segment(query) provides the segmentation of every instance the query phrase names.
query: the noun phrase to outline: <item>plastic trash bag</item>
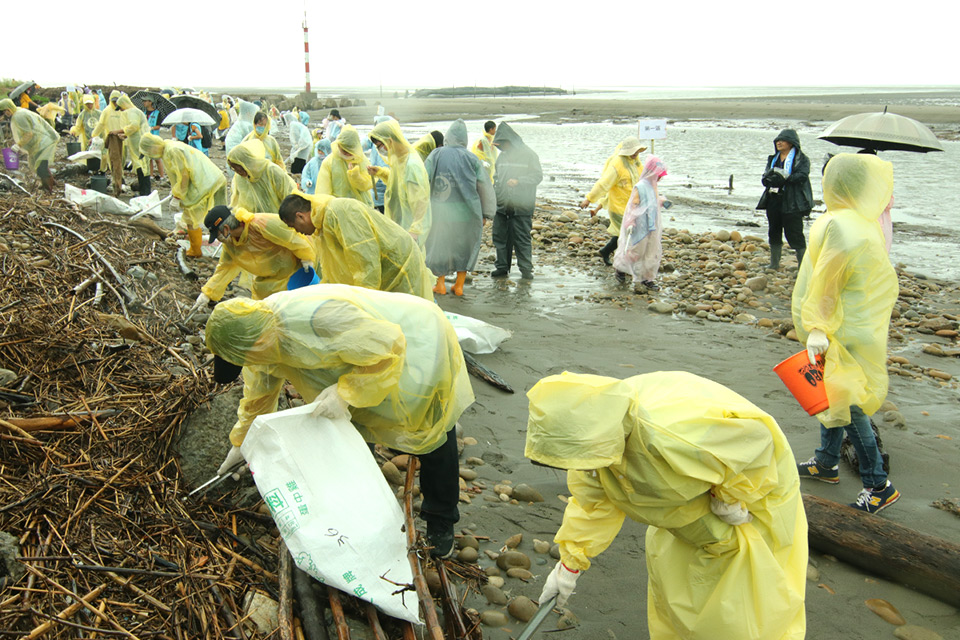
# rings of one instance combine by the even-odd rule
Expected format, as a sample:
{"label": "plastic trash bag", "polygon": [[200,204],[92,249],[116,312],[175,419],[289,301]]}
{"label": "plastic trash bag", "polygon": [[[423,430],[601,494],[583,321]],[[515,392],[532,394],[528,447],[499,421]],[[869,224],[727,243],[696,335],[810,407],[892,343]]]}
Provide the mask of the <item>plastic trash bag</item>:
{"label": "plastic trash bag", "polygon": [[406,535],[403,531],[404,519],[400,506],[361,436],[348,420],[333,421],[311,415],[316,403],[261,416],[255,419],[241,447],[257,486],[297,566],[321,582],[369,602],[388,615],[420,625],[418,602],[415,597],[391,595],[397,588],[379,576],[384,576],[397,583],[407,584],[414,581],[407,556]]}
{"label": "plastic trash bag", "polygon": [[493,353],[503,341],[513,336],[510,331],[471,317],[445,312],[445,315],[454,328],[461,348],[470,353],[479,355]]}

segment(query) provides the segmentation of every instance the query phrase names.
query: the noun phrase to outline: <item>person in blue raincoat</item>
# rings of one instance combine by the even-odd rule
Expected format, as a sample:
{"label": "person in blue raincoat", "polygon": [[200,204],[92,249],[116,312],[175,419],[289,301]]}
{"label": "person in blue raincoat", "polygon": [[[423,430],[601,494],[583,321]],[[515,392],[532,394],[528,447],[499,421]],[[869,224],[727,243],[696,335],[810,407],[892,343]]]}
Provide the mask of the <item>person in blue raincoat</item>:
{"label": "person in blue raincoat", "polygon": [[315,155],[306,164],[301,175],[300,187],[303,192],[311,195],[315,194],[318,174],[323,161],[331,152],[331,142],[325,138],[318,141],[315,145]]}

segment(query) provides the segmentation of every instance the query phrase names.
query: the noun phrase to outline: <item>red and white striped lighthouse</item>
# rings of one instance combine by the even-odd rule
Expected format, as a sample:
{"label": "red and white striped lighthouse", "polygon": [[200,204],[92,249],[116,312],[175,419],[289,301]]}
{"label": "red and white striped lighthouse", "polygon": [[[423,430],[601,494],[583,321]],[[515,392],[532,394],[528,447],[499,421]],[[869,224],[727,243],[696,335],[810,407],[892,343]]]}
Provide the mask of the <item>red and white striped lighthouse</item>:
{"label": "red and white striped lighthouse", "polygon": [[303,29],[304,41],[305,69],[305,92],[309,95],[311,92],[310,74],[309,51],[308,27],[307,22],[306,9],[304,9]]}

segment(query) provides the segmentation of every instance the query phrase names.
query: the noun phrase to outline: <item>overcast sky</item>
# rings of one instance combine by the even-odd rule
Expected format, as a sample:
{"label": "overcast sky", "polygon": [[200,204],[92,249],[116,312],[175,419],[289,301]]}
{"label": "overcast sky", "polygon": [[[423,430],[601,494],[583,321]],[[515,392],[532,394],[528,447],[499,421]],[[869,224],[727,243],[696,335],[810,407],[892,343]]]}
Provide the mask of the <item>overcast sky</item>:
{"label": "overcast sky", "polygon": [[[334,2],[307,0],[311,50],[311,78],[314,91],[327,86],[383,86],[411,88],[469,85],[627,86],[960,85],[955,41],[960,2],[861,0],[674,0],[667,2],[600,0],[537,2],[526,0],[471,2],[440,0]],[[99,84],[295,87],[303,85],[302,0],[271,0],[251,3],[198,0],[83,2],[11,0],[4,3],[3,61],[0,75],[52,86],[74,83]]]}

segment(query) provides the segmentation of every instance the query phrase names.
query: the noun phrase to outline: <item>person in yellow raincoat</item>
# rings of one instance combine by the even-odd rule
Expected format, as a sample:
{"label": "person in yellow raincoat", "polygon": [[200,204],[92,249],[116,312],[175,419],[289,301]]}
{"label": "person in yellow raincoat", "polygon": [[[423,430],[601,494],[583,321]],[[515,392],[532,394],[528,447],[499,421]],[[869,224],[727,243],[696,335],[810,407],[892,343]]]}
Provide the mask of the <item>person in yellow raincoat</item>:
{"label": "person in yellow raincoat", "polygon": [[88,150],[92,137],[92,133],[98,122],[101,112],[95,108],[95,97],[91,94],[85,94],[82,99],[83,101],[83,107],[77,118],[76,122],[69,132],[80,140],[82,150]]}
{"label": "person in yellow raincoat", "polygon": [[858,456],[862,489],[852,507],[874,514],[897,501],[900,495],[888,479],[869,418],[880,408],[888,391],[887,339],[892,308],[898,298],[898,279],[888,257],[879,218],[893,197],[893,165],[870,154],[839,154],[828,161],[822,179],[823,196],[827,211],[811,226],[809,245],[798,272],[792,298],[792,313],[798,339],[805,344],[812,364],[818,354],[825,354],[824,379],[829,408],[819,414],[821,446],[809,460],[798,465],[799,476],[834,484],[840,482],[838,464],[844,432],[848,433]]}
{"label": "person in yellow raincoat", "polygon": [[258,111],[254,118],[254,130],[249,133],[243,140],[245,142],[250,140],[257,139],[263,143],[267,155],[267,159],[285,170],[286,169],[281,149],[276,139],[270,134],[271,122],[266,113],[262,111]]}
{"label": "person in yellow raincoat", "polygon": [[221,170],[201,151],[177,141],[166,141],[152,134],[142,135],[140,151],[149,158],[162,159],[169,179],[173,197],[179,200],[183,208],[183,221],[190,243],[190,248],[185,254],[194,258],[202,255],[202,232],[201,225],[208,211],[215,206],[226,204],[226,178]]}
{"label": "person in yellow raincoat", "polygon": [[0,114],[9,119],[11,127],[15,145],[24,150],[28,155],[29,166],[40,179],[43,186],[47,191],[53,191],[55,180],[48,169],[53,160],[59,136],[54,128],[44,119],[32,111],[16,106],[12,100],[6,98],[0,101]]}
{"label": "person in yellow raincoat", "polygon": [[443,147],[444,143],[444,137],[442,132],[434,130],[420,138],[413,146],[420,156],[421,160],[425,162],[427,158],[435,149]]}
{"label": "person in yellow raincoat", "polygon": [[431,223],[429,180],[421,158],[414,150],[404,136],[397,121],[391,119],[377,124],[368,136],[381,153],[386,155],[389,168],[369,166],[368,172],[385,183],[386,187],[384,198],[386,215],[405,229],[416,239],[420,247],[424,247]]}
{"label": "person in yellow raincoat", "polygon": [[338,283],[409,294],[433,301],[431,275],[426,266],[424,255],[410,235],[395,223],[372,208],[356,200],[322,195],[309,195],[298,192],[287,197],[280,206],[279,215],[286,224],[314,240],[324,283]]}
{"label": "person in yellow raincoat", "polygon": [[243,208],[249,211],[268,213],[276,213],[285,197],[296,190],[297,184],[283,168],[269,161],[263,144],[257,138],[237,145],[227,155],[228,164],[235,174],[232,180],[230,205],[231,209]]}
{"label": "person in yellow raincoat", "polygon": [[476,141],[473,146],[472,151],[478,158],[481,162],[485,171],[489,176],[492,185],[494,179],[496,159],[498,155],[498,149],[492,144],[496,133],[496,123],[493,121],[488,121],[484,123],[484,133]]}
{"label": "person in yellow raincoat", "polygon": [[[585,209],[592,203],[600,203],[607,209],[610,221],[607,231],[613,236],[598,253],[606,265],[612,265],[610,257],[617,247],[623,215],[633,188],[639,181],[642,168],[637,156],[646,149],[635,136],[629,136],[619,143],[611,156],[606,160],[601,177],[594,185],[591,190],[580,204],[580,209]],[[595,215],[595,211],[591,211],[591,217]]]}
{"label": "person in yellow raincoat", "polygon": [[243,460],[239,447],[256,416],[277,411],[280,392],[288,379],[306,402],[318,401],[315,413],[334,419],[350,419],[366,441],[420,456],[420,487],[424,497],[421,512],[435,556],[452,554],[459,493],[457,448],[454,425],[474,397],[455,330],[437,304],[413,296],[334,284],[321,284],[278,293],[260,302],[239,298],[217,304],[206,326],[206,345],[216,355],[215,373],[219,381],[231,380],[243,366],[244,391],[230,439],[233,447],[220,469],[222,474]]}
{"label": "person in yellow raincoat", "polygon": [[572,495],[555,538],[560,550],[560,560],[546,579],[540,603],[557,596],[557,606],[564,606],[580,576],[615,539],[626,517],[647,525],[645,548],[648,578],[647,597],[648,632],[651,640],[801,640],[805,634],[804,598],[808,555],[807,525],[791,448],[774,419],[738,394],[717,383],[686,372],[658,372],[621,379],[567,372],[542,379],[529,392],[529,417],[525,455],[539,464],[567,470],[567,485]]}
{"label": "person in yellow raincoat", "polygon": [[259,300],[279,291],[286,290],[289,277],[299,269],[313,269],[316,261],[315,251],[308,239],[283,223],[277,214],[269,213],[254,213],[242,208],[232,210],[225,206],[217,206],[212,208],[203,222],[210,233],[209,243],[220,238],[223,245],[218,264],[214,273],[202,287],[194,307],[199,307],[211,301],[220,301],[229,285],[242,271],[254,276],[251,292],[252,299]]}
{"label": "person in yellow raincoat", "polygon": [[[129,98],[117,90],[112,90],[107,107],[102,110],[99,122],[92,132],[92,136],[102,138],[105,144],[100,169],[105,172],[111,172],[117,181],[122,180],[123,167],[112,168],[109,150],[109,136],[116,136],[122,143],[122,156],[123,162],[129,161],[138,178],[138,188],[141,195],[149,195],[149,180],[147,163],[143,162],[139,147],[140,137],[150,129],[144,114],[137,109]],[[114,191],[119,193],[120,184],[114,184]],[[137,146],[132,146],[135,142]]]}
{"label": "person in yellow raincoat", "polygon": [[315,191],[316,195],[329,195],[339,198],[351,198],[359,201],[368,206],[373,207],[373,180],[367,169],[369,162],[363,151],[359,135],[353,126],[346,125],[331,146],[331,152],[322,162],[317,177]]}
{"label": "person in yellow raincoat", "polygon": [[139,192],[141,196],[149,195],[151,191],[151,182],[149,170],[149,161],[142,157],[140,150],[140,142],[144,134],[150,133],[150,126],[145,114],[133,104],[132,100],[127,95],[122,95],[117,103],[126,119],[126,123],[123,129],[125,139],[124,144],[128,157],[138,178]]}

